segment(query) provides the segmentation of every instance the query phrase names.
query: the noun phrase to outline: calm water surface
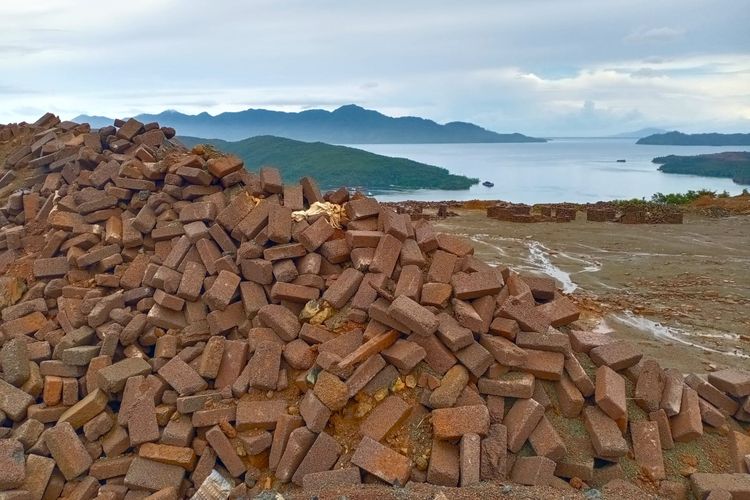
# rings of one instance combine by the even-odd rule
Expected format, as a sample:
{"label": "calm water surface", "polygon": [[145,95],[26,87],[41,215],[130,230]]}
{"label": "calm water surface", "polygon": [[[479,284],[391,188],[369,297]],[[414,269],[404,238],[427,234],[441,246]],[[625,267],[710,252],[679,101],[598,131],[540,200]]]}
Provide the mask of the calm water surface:
{"label": "calm water surface", "polygon": [[[651,161],[654,157],[672,154],[683,155],[748,150],[746,147],[637,146],[634,139],[616,139],[566,138],[553,140],[547,143],[511,144],[391,144],[357,145],[353,147],[389,156],[403,157],[446,168],[452,173],[473,177],[496,184],[491,189],[478,184],[467,190],[454,191],[434,190],[423,190],[383,193],[375,193],[380,201],[497,199],[527,203],[556,202],[585,202],[616,199],[649,198],[655,193],[682,192],[704,188],[738,194],[743,188],[728,179],[660,173]],[[627,163],[616,163],[617,159],[625,159]]]}

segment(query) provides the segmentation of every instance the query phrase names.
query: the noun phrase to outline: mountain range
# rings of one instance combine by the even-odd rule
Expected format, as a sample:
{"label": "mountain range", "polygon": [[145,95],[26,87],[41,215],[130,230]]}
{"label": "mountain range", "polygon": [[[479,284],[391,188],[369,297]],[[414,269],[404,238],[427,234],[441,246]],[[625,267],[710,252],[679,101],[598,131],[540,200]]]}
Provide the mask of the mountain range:
{"label": "mountain range", "polygon": [[[154,122],[177,129],[180,135],[235,141],[255,136],[270,135],[305,141],[317,141],[336,144],[457,143],[509,143],[546,142],[545,139],[530,137],[519,133],[501,134],[467,122],[452,122],[441,124],[431,120],[418,117],[389,117],[379,112],[351,104],[342,106],[333,111],[318,109],[295,112],[284,112],[261,109],[252,109],[236,112],[226,112],[214,116],[204,112],[193,116],[170,110],[157,114],[141,114],[134,117],[143,123]],[[113,119],[100,116],[79,115],[72,120],[79,122],[88,122],[94,127],[101,127],[113,124]]]}

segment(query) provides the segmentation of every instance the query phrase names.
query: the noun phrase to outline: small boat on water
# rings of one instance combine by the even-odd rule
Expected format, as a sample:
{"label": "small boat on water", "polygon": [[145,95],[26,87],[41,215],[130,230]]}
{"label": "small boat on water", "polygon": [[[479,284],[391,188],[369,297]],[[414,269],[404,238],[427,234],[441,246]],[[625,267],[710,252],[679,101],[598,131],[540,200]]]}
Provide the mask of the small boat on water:
{"label": "small boat on water", "polygon": [[616,162],[621,163],[625,163],[626,161],[626,159],[619,159],[617,160],[616,161]]}
{"label": "small boat on water", "polygon": [[489,181],[484,181],[482,184],[483,186],[488,187],[494,187],[494,183],[493,183]]}

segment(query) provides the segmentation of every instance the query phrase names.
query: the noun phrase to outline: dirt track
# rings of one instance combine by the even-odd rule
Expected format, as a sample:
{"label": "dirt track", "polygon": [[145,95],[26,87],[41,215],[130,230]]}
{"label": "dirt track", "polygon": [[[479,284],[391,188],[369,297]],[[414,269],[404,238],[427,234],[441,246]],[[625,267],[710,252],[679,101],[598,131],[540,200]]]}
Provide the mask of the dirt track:
{"label": "dirt track", "polygon": [[487,218],[481,210],[456,210],[459,216],[437,221],[436,226],[444,231],[467,235],[474,241],[477,255],[486,261],[509,266],[521,272],[544,272],[556,277],[566,291],[571,292],[586,312],[580,322],[587,327],[612,330],[624,338],[638,340],[645,352],[659,360],[662,364],[687,371],[705,370],[711,364],[718,366],[746,366],[750,361],[750,250],[750,217],[741,216],[717,219],[687,215],[683,225],[630,225],[586,222],[581,213],[575,222],[526,224],[503,222]]}

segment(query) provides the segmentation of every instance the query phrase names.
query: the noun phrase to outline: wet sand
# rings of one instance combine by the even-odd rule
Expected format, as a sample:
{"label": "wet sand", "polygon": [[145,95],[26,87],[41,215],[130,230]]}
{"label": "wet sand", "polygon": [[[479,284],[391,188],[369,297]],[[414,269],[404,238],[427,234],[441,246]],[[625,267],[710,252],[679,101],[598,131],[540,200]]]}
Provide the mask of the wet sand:
{"label": "wet sand", "polygon": [[436,227],[444,231],[465,235],[474,241],[477,255],[488,262],[509,266],[522,273],[545,273],[557,279],[564,291],[571,294],[585,311],[576,327],[612,331],[615,336],[638,342],[646,354],[659,360],[663,366],[689,371],[697,371],[726,366],[749,366],[750,356],[750,217],[733,217],[718,219],[687,215],[683,225],[632,225],[587,222],[581,213],[575,222],[523,224],[487,219],[483,210],[454,210],[459,216],[435,221]]}

